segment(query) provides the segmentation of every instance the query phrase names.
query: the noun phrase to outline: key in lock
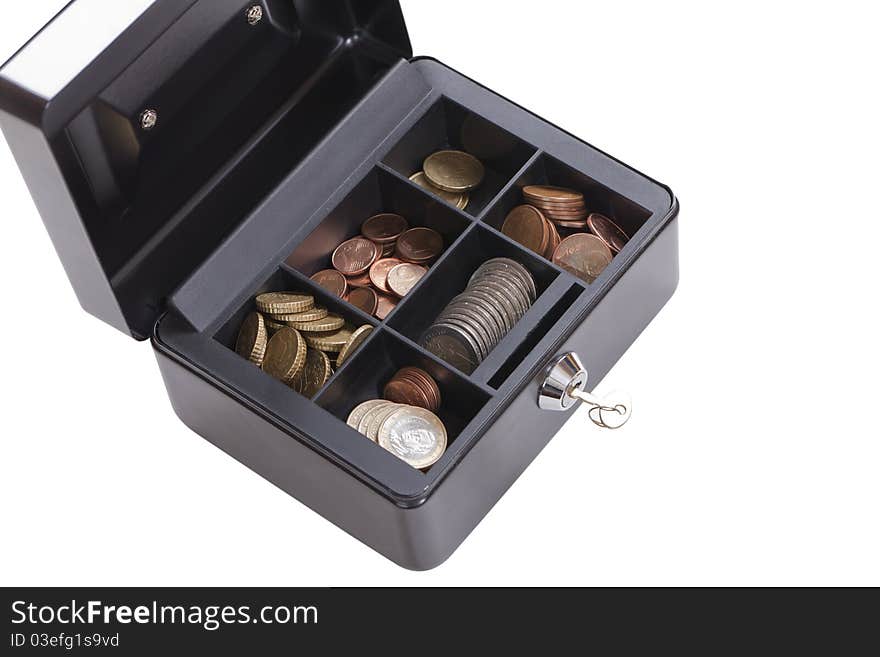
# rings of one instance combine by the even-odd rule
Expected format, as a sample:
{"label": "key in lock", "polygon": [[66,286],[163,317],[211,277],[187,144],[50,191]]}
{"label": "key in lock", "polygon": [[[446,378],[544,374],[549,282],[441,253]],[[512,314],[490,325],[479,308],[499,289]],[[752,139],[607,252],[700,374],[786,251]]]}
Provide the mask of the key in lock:
{"label": "key in lock", "polygon": [[600,398],[586,392],[584,388],[588,380],[588,373],[577,353],[570,352],[559,357],[551,364],[539,392],[539,407],[545,410],[567,411],[573,408],[577,403],[582,402],[590,406],[589,415],[592,422],[601,428],[610,429],[618,429],[627,423],[631,416],[632,404],[627,394],[614,392],[605,397]]}

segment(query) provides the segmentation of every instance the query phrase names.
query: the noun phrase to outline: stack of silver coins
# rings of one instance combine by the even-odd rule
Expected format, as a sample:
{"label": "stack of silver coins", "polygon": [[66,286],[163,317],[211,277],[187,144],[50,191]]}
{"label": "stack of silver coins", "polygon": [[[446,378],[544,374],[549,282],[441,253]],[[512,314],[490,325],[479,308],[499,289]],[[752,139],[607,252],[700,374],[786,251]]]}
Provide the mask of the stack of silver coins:
{"label": "stack of silver coins", "polygon": [[534,279],[528,270],[518,262],[505,258],[497,258],[485,262],[473,275],[466,290],[450,302],[422,338],[421,345],[446,362],[467,374],[471,374],[528,311],[537,298],[537,291]]}

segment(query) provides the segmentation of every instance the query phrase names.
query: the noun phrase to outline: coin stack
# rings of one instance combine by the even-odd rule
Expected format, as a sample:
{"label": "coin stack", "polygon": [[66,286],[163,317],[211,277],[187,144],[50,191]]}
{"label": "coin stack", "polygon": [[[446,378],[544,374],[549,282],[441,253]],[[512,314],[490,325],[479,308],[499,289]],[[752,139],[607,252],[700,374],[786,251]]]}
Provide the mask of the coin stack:
{"label": "coin stack", "polygon": [[435,413],[424,408],[382,400],[371,400],[358,405],[350,414],[347,421],[348,425],[413,467],[419,470],[426,470],[436,463],[443,455],[447,446],[447,433],[444,424]]}
{"label": "coin stack", "polygon": [[469,193],[479,187],[485,176],[485,168],[481,161],[467,152],[455,150],[442,150],[431,155],[424,161],[423,169],[410,177],[411,181],[450,204],[461,210],[466,209],[470,201]]}
{"label": "coin stack", "polygon": [[466,290],[454,299],[444,310],[422,338],[421,345],[440,358],[470,375],[528,311],[537,298],[537,291],[534,279],[528,270],[518,262],[505,258],[497,258],[485,262],[473,275]]}
{"label": "coin stack", "polygon": [[428,373],[421,369],[413,367],[406,367],[398,371],[395,375],[385,386],[383,392],[384,399],[396,403],[420,407],[435,413],[439,411],[442,403],[441,393],[436,382]]}
{"label": "coin stack", "polygon": [[[599,213],[589,213],[584,194],[567,188],[541,185],[523,187],[523,197],[526,204],[514,208],[508,215],[502,227],[502,233],[588,283],[593,283],[612,261],[614,256],[621,251],[629,240],[627,234],[609,218]],[[559,231],[567,235],[563,240]]]}
{"label": "coin stack", "polygon": [[315,305],[314,297],[290,292],[260,294],[256,299],[258,311],[247,315],[237,337],[235,349],[237,353],[304,396],[312,397],[324,386],[333,374],[333,365],[342,366],[372,334],[373,326],[365,325],[356,329],[341,317]]}
{"label": "coin stack", "polygon": [[398,214],[384,213],[369,218],[362,226],[362,234],[343,243],[335,249],[331,257],[333,268],[319,272],[312,277],[313,281],[329,292],[355,306],[365,313],[383,320],[390,314],[400,300],[408,294],[428,272],[428,268],[444,250],[443,236],[433,229],[422,227],[410,228],[406,219]]}

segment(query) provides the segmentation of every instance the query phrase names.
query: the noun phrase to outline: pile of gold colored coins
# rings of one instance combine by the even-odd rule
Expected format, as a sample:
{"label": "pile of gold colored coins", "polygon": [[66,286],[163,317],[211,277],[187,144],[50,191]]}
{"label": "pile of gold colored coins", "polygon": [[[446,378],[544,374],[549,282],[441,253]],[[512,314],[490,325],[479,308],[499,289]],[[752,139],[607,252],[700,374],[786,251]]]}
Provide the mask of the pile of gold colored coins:
{"label": "pile of gold colored coins", "polygon": [[444,454],[447,446],[447,433],[444,424],[436,414],[442,403],[439,388],[431,376],[419,368],[407,367],[399,371],[385,387],[383,392],[385,399],[367,401],[357,406],[350,414],[347,421],[348,425],[416,469],[426,470],[436,463]]}
{"label": "pile of gold colored coins", "polygon": [[443,150],[433,154],[424,161],[423,170],[412,175],[409,180],[461,210],[466,209],[470,201],[469,193],[480,186],[485,176],[485,167],[477,158],[463,151],[453,150]]}
{"label": "pile of gold colored coins", "polygon": [[237,353],[306,397],[312,397],[327,383],[334,371],[334,366],[339,367],[355,353],[371,334],[373,327],[366,325],[356,329],[341,317],[316,306],[312,296],[288,292],[260,294],[256,299],[258,311],[250,314],[244,321],[239,332],[235,349]]}
{"label": "pile of gold colored coins", "polygon": [[471,374],[528,311],[537,298],[537,289],[531,273],[518,262],[505,258],[497,258],[485,262],[473,275],[466,290],[450,302],[427,332],[422,336],[421,345],[433,354],[467,374]]}
{"label": "pile of gold colored coins", "polygon": [[524,204],[514,208],[508,215],[501,229],[504,234],[582,280],[591,283],[598,278],[629,240],[627,234],[610,219],[599,213],[589,213],[583,193],[560,187],[537,185],[523,187]]}
{"label": "pile of gold colored coins", "polygon": [[336,248],[331,257],[333,268],[319,272],[312,277],[313,281],[329,292],[347,301],[365,313],[383,320],[390,314],[400,300],[408,294],[428,272],[428,268],[444,250],[443,236],[432,229],[423,227],[410,228],[406,219],[398,214],[384,213],[369,218],[362,226],[362,234],[345,242]]}

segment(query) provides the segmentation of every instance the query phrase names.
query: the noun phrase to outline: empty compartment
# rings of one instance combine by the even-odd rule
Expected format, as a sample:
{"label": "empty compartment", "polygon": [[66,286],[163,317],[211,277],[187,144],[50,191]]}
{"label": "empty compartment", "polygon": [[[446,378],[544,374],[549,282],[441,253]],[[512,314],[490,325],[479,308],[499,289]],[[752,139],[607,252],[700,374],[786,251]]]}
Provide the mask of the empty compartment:
{"label": "empty compartment", "polygon": [[[538,299],[558,276],[558,271],[521,247],[480,226],[476,227],[457,244],[455,252],[438,265],[430,278],[408,298],[400,309],[389,322],[390,326],[418,344],[441,313],[452,300],[465,291],[471,278],[478,268],[492,258],[510,258],[526,268],[534,280]],[[501,340],[507,334],[502,330]]]}
{"label": "empty compartment", "polygon": [[[390,213],[404,216],[410,228],[431,228],[443,237],[442,255],[471,224],[469,220],[424,192],[380,168],[372,170],[295,250],[285,263],[308,278],[323,270],[332,269],[332,255],[340,244],[361,234],[363,223],[377,214]],[[369,282],[355,277],[348,280],[353,285],[365,285]]]}
{"label": "empty compartment", "polygon": [[383,392],[386,385],[398,371],[405,367],[416,367],[425,371],[435,380],[440,391],[441,405],[437,415],[443,423],[447,434],[448,446],[463,435],[467,427],[490,398],[488,394],[453,371],[443,366],[426,354],[383,329],[342,369],[315,401],[345,423],[354,408],[366,401],[383,399]]}
{"label": "empty compartment", "polygon": [[[545,154],[535,161],[504,194],[484,217],[483,221],[500,231],[510,211],[520,205],[527,204],[522,191],[524,187],[532,185],[546,185],[567,188],[584,194],[587,212],[595,212],[605,215],[618,225],[631,239],[652,215],[649,211],[621,195],[598,183],[585,174],[574,169]],[[578,229],[568,229],[560,227],[559,232],[562,239],[578,232],[589,232],[588,228]]]}
{"label": "empty compartment", "polygon": [[[346,303],[330,294],[298,274],[281,269],[256,289],[248,299],[223,325],[213,337],[231,350],[236,350],[236,343],[243,323],[250,314],[258,310],[255,300],[260,294],[268,292],[289,292],[314,297],[315,307],[327,309],[331,315],[336,315],[344,319],[349,329],[357,329],[367,325],[376,326],[375,320],[352,308]],[[267,331],[270,338],[278,328],[272,326],[273,322],[281,325],[281,320],[274,320],[269,314],[261,313],[267,326]],[[329,350],[326,354],[330,362],[332,375],[336,368],[338,352]],[[306,336],[308,332],[300,329],[301,335]],[[311,391],[311,396],[316,395],[319,389]],[[347,354],[351,357],[356,351]]]}
{"label": "empty compartment", "polygon": [[505,130],[445,98],[430,109],[385,158],[384,163],[408,178],[423,170],[425,159],[438,151],[449,149],[465,151],[478,158],[485,167],[485,178],[479,187],[469,192],[469,201],[465,211],[477,217],[526,164],[535,153],[536,149]]}

